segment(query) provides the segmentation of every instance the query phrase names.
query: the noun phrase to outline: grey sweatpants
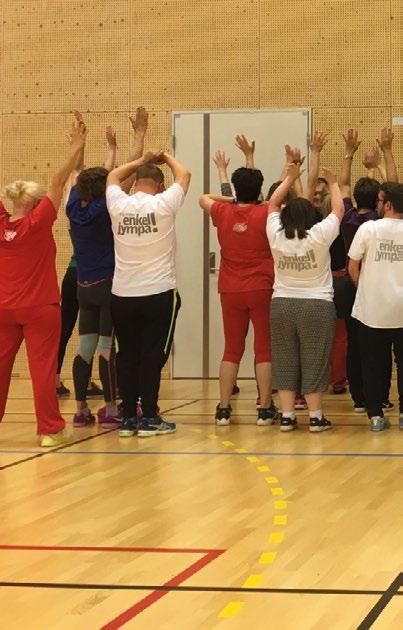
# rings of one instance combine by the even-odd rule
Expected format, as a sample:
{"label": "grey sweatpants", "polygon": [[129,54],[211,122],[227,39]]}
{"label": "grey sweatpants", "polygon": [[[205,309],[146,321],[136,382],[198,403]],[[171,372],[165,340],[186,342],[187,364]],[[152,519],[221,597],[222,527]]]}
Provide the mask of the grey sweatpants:
{"label": "grey sweatpants", "polygon": [[307,394],[317,392],[326,391],[329,383],[330,366],[329,362],[333,339],[336,316],[335,308],[333,302],[318,299],[298,298],[279,298],[272,298],[271,309],[271,323],[273,386],[280,390],[288,390]]}

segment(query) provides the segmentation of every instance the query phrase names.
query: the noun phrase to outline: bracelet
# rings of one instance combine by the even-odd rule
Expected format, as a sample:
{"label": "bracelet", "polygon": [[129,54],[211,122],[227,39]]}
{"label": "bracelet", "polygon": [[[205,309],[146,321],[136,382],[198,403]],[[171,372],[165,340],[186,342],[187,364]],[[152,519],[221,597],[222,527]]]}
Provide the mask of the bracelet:
{"label": "bracelet", "polygon": [[352,155],[346,155],[345,154],[344,159],[350,159],[352,160],[354,156]]}

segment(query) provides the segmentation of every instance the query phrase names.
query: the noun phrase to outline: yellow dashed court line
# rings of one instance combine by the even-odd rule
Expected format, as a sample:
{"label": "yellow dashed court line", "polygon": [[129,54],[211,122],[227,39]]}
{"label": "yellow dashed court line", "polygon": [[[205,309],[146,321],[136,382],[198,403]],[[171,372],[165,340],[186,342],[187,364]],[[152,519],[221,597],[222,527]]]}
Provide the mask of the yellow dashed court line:
{"label": "yellow dashed court line", "polygon": [[276,510],[282,510],[287,509],[287,501],[286,501],[279,500],[274,502],[274,506]]}
{"label": "yellow dashed court line", "polygon": [[234,450],[236,451],[235,452],[242,454],[242,453],[246,453],[247,451],[247,449],[242,448],[238,448]]}
{"label": "yellow dashed court line", "polygon": [[284,533],[282,532],[274,532],[270,534],[269,539],[269,544],[277,544],[281,543],[284,539]]}
{"label": "yellow dashed court line", "polygon": [[282,496],[284,493],[283,488],[280,487],[270,488],[272,496]]}
{"label": "yellow dashed court line", "polygon": [[208,434],[208,437],[212,439],[220,439],[218,438],[220,437],[215,434]]}
{"label": "yellow dashed court line", "polygon": [[245,606],[245,602],[231,602],[219,613],[218,617],[221,618],[231,618],[238,614],[241,609]]}
{"label": "yellow dashed court line", "polygon": [[258,457],[254,456],[248,456],[246,459],[251,463],[256,463],[260,461]]}
{"label": "yellow dashed court line", "polygon": [[228,440],[224,441],[221,443],[225,446],[234,446],[236,445],[232,442]]}
{"label": "yellow dashed court line", "polygon": [[272,564],[277,556],[277,552],[273,552],[271,551],[269,552],[263,552],[260,557],[259,560],[259,564]]}
{"label": "yellow dashed court line", "polygon": [[249,576],[242,586],[242,588],[256,588],[260,586],[261,586],[263,580],[263,576],[259,574],[255,574]]}
{"label": "yellow dashed court line", "polygon": [[262,473],[267,472],[271,471],[269,470],[271,469],[267,466],[266,465],[262,466],[258,466],[257,469],[257,470]]}
{"label": "yellow dashed court line", "polygon": [[288,519],[287,515],[277,515],[273,517],[273,525],[286,525],[288,521]]}
{"label": "yellow dashed court line", "polygon": [[272,477],[267,477],[265,478],[267,483],[269,484],[278,483],[278,478],[274,476],[270,476]]}

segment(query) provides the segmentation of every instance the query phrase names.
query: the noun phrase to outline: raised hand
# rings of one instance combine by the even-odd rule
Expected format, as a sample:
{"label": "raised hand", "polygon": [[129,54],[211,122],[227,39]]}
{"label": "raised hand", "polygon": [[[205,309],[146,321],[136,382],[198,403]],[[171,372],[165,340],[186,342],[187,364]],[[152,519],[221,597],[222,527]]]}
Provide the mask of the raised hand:
{"label": "raised hand", "polygon": [[144,153],[143,158],[144,163],[148,163],[153,162],[151,163],[161,164],[165,162],[167,156],[163,150],[159,150],[155,149],[156,150],[150,150]]}
{"label": "raised hand", "polygon": [[295,147],[293,148],[289,145],[285,145],[286,159],[286,160],[288,164],[292,163],[297,164],[303,164],[305,157],[301,157],[301,152],[299,148]]}
{"label": "raised hand", "polygon": [[345,142],[345,146],[346,154],[352,157],[355,153],[359,147],[361,143],[358,139],[358,131],[355,129],[349,129],[346,135],[342,134]]}
{"label": "raised hand", "polygon": [[78,121],[77,119],[73,122],[71,130],[68,134],[70,138],[70,144],[72,148],[84,148],[88,131],[84,122]]}
{"label": "raised hand", "polygon": [[365,153],[363,160],[363,165],[368,169],[378,168],[381,162],[381,157],[378,149],[373,147],[368,150]]}
{"label": "raised hand", "polygon": [[323,167],[322,170],[322,174],[323,176],[326,180],[329,186],[329,188],[332,184],[337,183],[337,177],[335,173],[331,170],[329,168]]}
{"label": "raised hand", "polygon": [[244,153],[245,157],[252,156],[254,155],[255,147],[255,142],[254,140],[250,142],[247,139],[242,133],[241,135],[237,135],[235,139],[235,146],[239,149]]}
{"label": "raised hand", "polygon": [[132,125],[134,132],[141,134],[145,134],[147,130],[148,126],[148,113],[144,107],[138,107],[134,115],[130,116],[129,119]]}
{"label": "raised hand", "polygon": [[301,163],[292,162],[288,164],[287,163],[286,173],[286,177],[292,178],[292,182],[293,181],[297,180],[301,176],[304,171],[305,170],[301,170]]}
{"label": "raised hand", "polygon": [[310,140],[309,145],[311,152],[319,153],[322,151],[328,140],[329,132],[323,132],[315,131],[311,139]]}
{"label": "raised hand", "polygon": [[392,143],[394,138],[394,135],[391,129],[387,128],[383,128],[380,135],[380,139],[377,139],[377,143],[382,152],[389,151],[387,150],[391,151],[392,147]]}
{"label": "raised hand", "polygon": [[111,126],[107,126],[106,129],[106,139],[109,146],[112,147],[116,148],[117,147],[116,136],[116,132]]}
{"label": "raised hand", "polygon": [[215,154],[212,158],[218,170],[226,170],[228,167],[230,160],[230,158],[226,158],[226,155],[224,151],[217,150]]}

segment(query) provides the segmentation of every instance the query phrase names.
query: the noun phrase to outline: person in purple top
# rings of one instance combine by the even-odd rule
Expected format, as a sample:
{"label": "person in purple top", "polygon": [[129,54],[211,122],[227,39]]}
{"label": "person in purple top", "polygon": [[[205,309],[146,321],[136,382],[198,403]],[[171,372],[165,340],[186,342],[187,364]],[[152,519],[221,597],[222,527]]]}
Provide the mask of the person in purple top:
{"label": "person in purple top", "polygon": [[[373,178],[374,172],[369,172],[373,177],[362,177],[358,180],[354,187],[353,195],[356,206],[354,206],[351,197],[351,167],[354,156],[361,143],[358,139],[358,131],[350,128],[344,136],[345,146],[345,153],[339,181],[344,203],[345,211],[340,230],[344,240],[346,251],[348,251],[356,233],[360,226],[370,220],[375,220],[379,219],[378,208],[378,195],[381,185]],[[345,286],[345,305],[347,334],[348,338],[347,355],[347,375],[355,412],[365,412],[366,408],[363,385],[357,322],[351,315],[356,293],[356,288],[352,281],[348,279]],[[390,129],[384,128],[381,132],[380,140],[377,140],[385,161],[385,176],[388,181],[397,181],[397,171],[392,152],[393,135]],[[389,409],[394,406],[389,400],[389,393],[391,377],[392,364],[390,361],[388,379],[389,385],[384,393],[384,409]],[[371,149],[369,153],[376,154],[377,150]],[[369,168],[369,164],[364,160],[364,164]]]}

